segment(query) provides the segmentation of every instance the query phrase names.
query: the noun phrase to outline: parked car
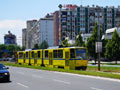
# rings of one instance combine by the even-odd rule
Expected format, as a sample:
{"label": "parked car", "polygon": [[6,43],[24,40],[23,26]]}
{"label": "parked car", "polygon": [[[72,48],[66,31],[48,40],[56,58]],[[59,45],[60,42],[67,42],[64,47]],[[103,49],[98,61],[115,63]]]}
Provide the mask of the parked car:
{"label": "parked car", "polygon": [[3,61],[8,61],[8,58],[3,58]]}
{"label": "parked car", "polygon": [[0,81],[8,81],[9,83],[10,79],[10,74],[8,70],[6,70],[10,68],[4,66],[4,65],[0,63]]}

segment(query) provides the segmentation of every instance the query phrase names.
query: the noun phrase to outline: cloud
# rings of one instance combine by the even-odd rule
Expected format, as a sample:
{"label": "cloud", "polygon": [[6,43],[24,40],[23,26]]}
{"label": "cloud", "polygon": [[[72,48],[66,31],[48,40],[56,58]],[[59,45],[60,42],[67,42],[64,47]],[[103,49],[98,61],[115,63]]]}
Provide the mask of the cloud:
{"label": "cloud", "polygon": [[22,29],[26,27],[26,21],[22,20],[0,20],[0,43],[4,43],[4,35],[8,33],[8,31],[12,31],[10,32],[16,35],[18,44],[21,45],[22,45],[22,39],[20,40],[21,39],[17,39],[22,37]]}

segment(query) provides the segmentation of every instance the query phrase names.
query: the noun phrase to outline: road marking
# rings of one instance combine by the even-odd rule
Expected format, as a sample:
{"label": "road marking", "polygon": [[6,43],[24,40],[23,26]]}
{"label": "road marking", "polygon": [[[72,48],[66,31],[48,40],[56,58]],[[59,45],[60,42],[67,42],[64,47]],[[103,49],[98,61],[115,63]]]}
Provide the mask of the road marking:
{"label": "road marking", "polygon": [[62,81],[63,80],[52,79],[56,82],[58,82],[68,84],[72,84],[70,82]]}
{"label": "road marking", "polygon": [[90,87],[91,89],[96,90],[103,90],[98,88],[93,87]]}
{"label": "road marking", "polygon": [[24,73],[22,72],[16,72],[22,75],[24,75]]}
{"label": "road marking", "polygon": [[107,78],[103,77],[95,76],[84,75],[74,74],[62,72],[53,72],[56,73],[66,75],[76,76],[88,78],[98,79],[103,80],[107,80],[111,81],[118,82],[120,83],[120,80],[118,79]]}
{"label": "road marking", "polygon": [[23,84],[19,83],[17,83],[17,84],[26,88],[30,88],[29,87]]}
{"label": "road marking", "polygon": [[33,77],[42,78],[43,78],[43,77],[36,75],[32,75]]}

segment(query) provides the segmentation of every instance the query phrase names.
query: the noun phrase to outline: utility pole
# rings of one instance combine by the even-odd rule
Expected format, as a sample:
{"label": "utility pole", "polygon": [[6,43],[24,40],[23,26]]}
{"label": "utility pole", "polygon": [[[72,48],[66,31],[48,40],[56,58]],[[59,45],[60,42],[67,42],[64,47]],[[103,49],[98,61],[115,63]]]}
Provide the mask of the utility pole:
{"label": "utility pole", "polygon": [[98,35],[98,41],[97,45],[98,51],[98,71],[100,71],[100,53],[102,50],[101,46],[102,46],[101,40],[100,37],[100,19],[99,21],[100,15],[100,9],[98,7],[98,31],[97,29]]}
{"label": "utility pole", "polygon": [[[98,71],[100,71],[100,50],[98,53]],[[101,42],[100,41],[100,27],[98,23],[98,42]],[[101,43],[97,43],[99,44]]]}
{"label": "utility pole", "polygon": [[58,6],[60,10],[59,11],[59,35],[58,33],[59,37],[59,46],[61,43],[62,38],[62,34],[61,21],[61,15],[62,11],[61,13],[62,5],[60,3],[59,6]]}

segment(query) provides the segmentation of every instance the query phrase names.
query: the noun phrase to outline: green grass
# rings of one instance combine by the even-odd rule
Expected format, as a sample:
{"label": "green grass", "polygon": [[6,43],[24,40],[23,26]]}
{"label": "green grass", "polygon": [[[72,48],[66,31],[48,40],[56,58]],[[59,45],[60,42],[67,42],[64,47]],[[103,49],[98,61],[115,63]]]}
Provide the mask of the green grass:
{"label": "green grass", "polygon": [[[109,72],[120,73],[120,67],[103,67],[102,65],[101,70],[103,72]],[[87,70],[90,71],[97,71],[98,70],[97,66],[88,66]]]}
{"label": "green grass", "polygon": [[77,74],[88,75],[95,76],[106,77],[111,78],[120,79],[120,75],[119,74],[115,74],[112,72],[118,72],[119,73],[120,72],[120,68],[116,67],[102,67],[100,72],[97,71],[97,67],[93,66],[88,66],[87,70],[86,71],[76,70],[69,70],[65,69],[51,68],[45,67],[35,66],[31,66],[21,65],[9,62],[0,62],[1,63],[2,63],[9,66],[22,67],[36,69],[46,70],[53,71],[64,72]]}
{"label": "green grass", "polygon": [[106,63],[106,64],[103,65],[120,65],[120,64],[110,63]]}

